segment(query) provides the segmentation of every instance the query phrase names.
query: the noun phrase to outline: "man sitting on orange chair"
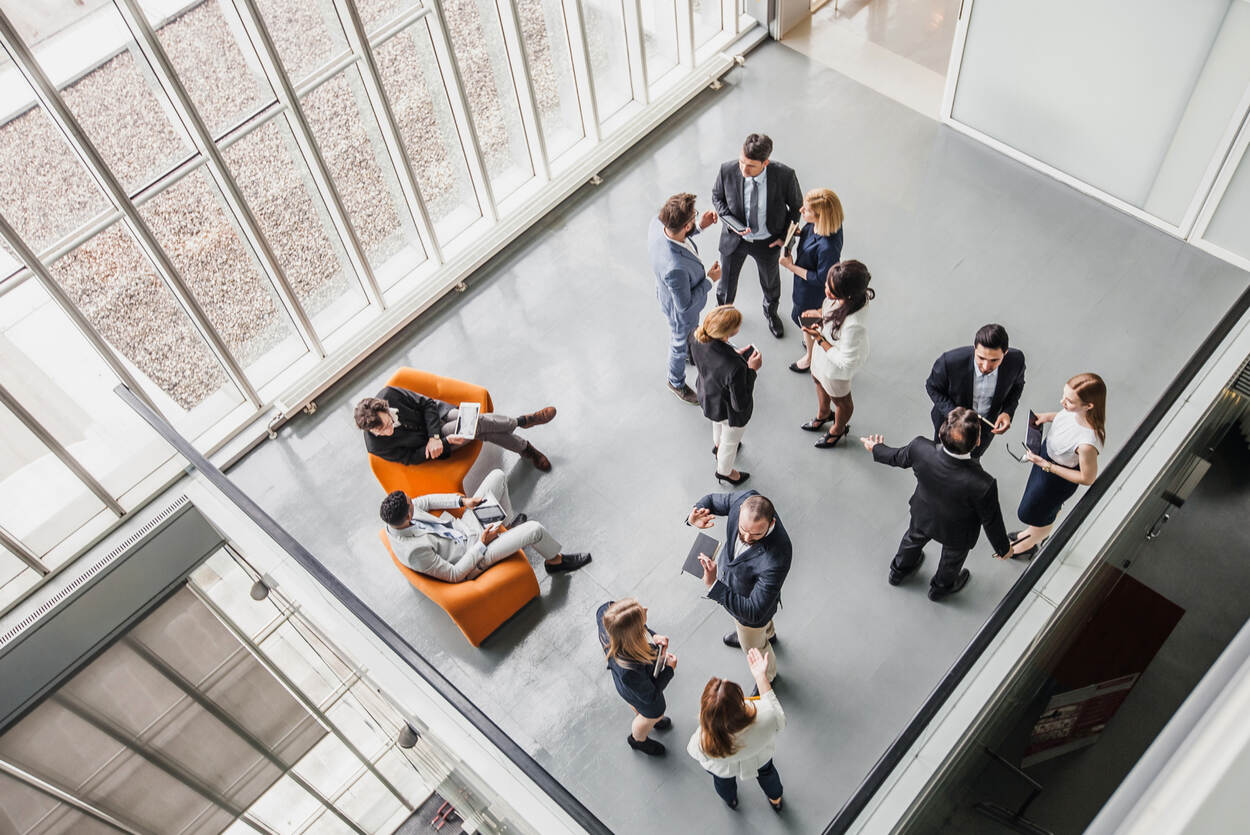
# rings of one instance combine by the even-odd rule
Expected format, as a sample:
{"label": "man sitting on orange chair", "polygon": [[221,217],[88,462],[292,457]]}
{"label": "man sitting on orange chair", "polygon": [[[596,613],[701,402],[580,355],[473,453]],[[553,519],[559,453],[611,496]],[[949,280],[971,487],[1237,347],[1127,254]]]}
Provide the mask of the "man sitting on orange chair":
{"label": "man sitting on orange chair", "polygon": [[523,513],[512,519],[506,530],[498,523],[483,528],[473,513],[465,513],[461,518],[433,516],[430,511],[457,508],[476,508],[489,496],[494,496],[506,515],[511,516],[512,510],[505,474],[498,468],[487,475],[473,498],[454,493],[424,495],[411,499],[401,491],[392,492],[382,502],[380,514],[387,527],[387,535],[396,556],[413,570],[444,582],[455,583],[474,578],[491,566],[523,548],[532,546],[544,559],[547,573],[554,574],[574,571],[592,561],[589,553],[564,553],[561,545],[538,521],[528,521]]}
{"label": "man sitting on orange chair", "polygon": [[[355,407],[354,416],[356,424],[363,431],[368,452],[388,461],[409,465],[445,457],[472,439],[457,434],[459,410],[451,405],[399,387],[386,386],[373,398],[364,398]],[[477,438],[517,453],[543,473],[552,468],[549,459],[526,440],[514,434],[517,428],[523,429],[548,423],[556,414],[555,406],[547,406],[541,410],[515,418],[495,413],[481,413],[477,426]]]}

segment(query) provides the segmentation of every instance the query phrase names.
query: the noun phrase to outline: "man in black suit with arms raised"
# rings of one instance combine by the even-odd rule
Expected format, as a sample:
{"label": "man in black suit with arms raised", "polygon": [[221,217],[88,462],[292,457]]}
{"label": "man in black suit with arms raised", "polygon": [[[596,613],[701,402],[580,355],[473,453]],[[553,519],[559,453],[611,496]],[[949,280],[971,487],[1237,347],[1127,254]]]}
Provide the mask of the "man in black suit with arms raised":
{"label": "man in black suit with arms raised", "polygon": [[[746,139],[738,160],[724,163],[720,168],[712,193],[713,207],[723,222],[719,246],[723,274],[716,291],[719,305],[734,302],[740,271],[748,255],[755,261],[761,284],[765,316],[771,333],[779,339],[784,333],[777,311],[780,297],[779,255],[790,224],[799,220],[803,197],[795,172],[789,166],[770,160],[773,144],[769,136],[752,133]],[[728,216],[746,230],[736,233],[724,220]]]}
{"label": "man in black suit with arms raised", "polygon": [[973,345],[947,350],[935,362],[925,385],[927,393],[934,404],[931,414],[936,437],[949,412],[956,407],[969,408],[986,419],[993,427],[983,426],[980,441],[972,453],[972,458],[980,458],[995,436],[1006,432],[1010,428],[1024,388],[1025,356],[1019,349],[1010,348],[1006,329],[1000,324],[987,324],[976,332]]}
{"label": "man in black suit with arms raised", "polygon": [[939,565],[930,582],[929,599],[936,601],[961,590],[969,581],[970,571],[962,567],[969,551],[976,543],[983,526],[996,556],[1007,557],[1011,548],[1000,509],[995,481],[970,454],[978,444],[981,427],[980,420],[971,409],[957,407],[949,413],[939,431],[940,443],[918,436],[903,448],[893,448],[884,444],[882,435],[863,437],[861,441],[879,463],[912,469],[918,483],[910,501],[910,523],[890,567],[889,583],[896,586],[918,570],[924,559],[923,548],[931,538],[943,545]]}
{"label": "man in black suit with arms raised", "polygon": [[697,501],[687,519],[687,524],[702,529],[710,528],[714,523],[713,516],[727,516],[726,540],[715,560],[708,555],[699,555],[707,597],[721,604],[735,620],[736,630],[723,637],[724,644],[748,651],[754,647],[767,657],[767,674],[770,681],[777,676],[775,658],[768,645],[776,640],[773,618],[779,606],[781,588],[790,568],[792,555],[791,541],[771,501],[753,490],[740,492],[709,494]]}

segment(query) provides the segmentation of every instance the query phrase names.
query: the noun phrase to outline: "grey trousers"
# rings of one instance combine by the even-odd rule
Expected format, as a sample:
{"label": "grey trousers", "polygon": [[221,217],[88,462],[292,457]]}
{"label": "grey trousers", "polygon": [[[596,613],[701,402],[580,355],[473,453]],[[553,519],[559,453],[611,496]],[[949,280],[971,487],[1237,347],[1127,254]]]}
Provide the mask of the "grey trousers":
{"label": "grey trousers", "polygon": [[[547,561],[562,553],[562,545],[538,521],[528,521],[523,524],[502,534],[488,545],[483,560],[478,564],[484,567],[495,564],[521,548],[531,547]],[[499,503],[508,517],[514,516],[505,473],[497,468],[487,475],[475,493],[475,497],[493,496]],[[472,511],[466,511],[462,518],[469,527],[480,533],[481,527]]]}
{"label": "grey trousers", "polygon": [[[525,439],[514,434],[518,426],[515,418],[491,412],[479,414],[476,438],[488,443],[492,443],[512,452],[520,453],[528,443]],[[447,416],[447,420],[440,429],[443,437],[456,433],[459,414],[459,409],[452,409]]]}

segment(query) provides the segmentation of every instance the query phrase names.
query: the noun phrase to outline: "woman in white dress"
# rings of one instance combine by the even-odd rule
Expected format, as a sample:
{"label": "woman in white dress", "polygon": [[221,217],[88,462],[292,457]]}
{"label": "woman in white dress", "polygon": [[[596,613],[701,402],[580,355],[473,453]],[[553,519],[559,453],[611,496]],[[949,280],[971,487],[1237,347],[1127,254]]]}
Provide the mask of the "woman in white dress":
{"label": "woman in white dress", "polygon": [[832,419],[833,425],[814,447],[823,449],[835,446],[846,436],[854,406],[851,394],[851,382],[854,375],[867,359],[869,348],[867,324],[868,302],[875,297],[875,291],[870,288],[871,275],[866,266],[856,259],[837,262],[829,271],[825,284],[826,299],[821,309],[821,322],[802,328],[813,340],[811,371],[818,397],[818,412],[815,418],[800,427],[806,431],[819,432]]}

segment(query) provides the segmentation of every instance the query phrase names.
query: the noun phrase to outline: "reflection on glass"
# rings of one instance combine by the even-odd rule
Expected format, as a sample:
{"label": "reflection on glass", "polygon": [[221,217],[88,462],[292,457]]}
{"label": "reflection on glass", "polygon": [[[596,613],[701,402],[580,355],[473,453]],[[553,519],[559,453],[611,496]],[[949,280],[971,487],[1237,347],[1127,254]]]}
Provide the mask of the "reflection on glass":
{"label": "reflection on glass", "polygon": [[355,4],[367,31],[372,32],[401,14],[420,5],[419,0],[356,0]]}
{"label": "reflection on glass", "polygon": [[529,64],[540,121],[549,157],[554,158],[582,138],[584,134],[572,66],[570,48],[561,0],[518,0],[516,6],[524,46]]}
{"label": "reflection on glass", "polygon": [[425,259],[425,255],[399,186],[395,171],[385,150],[363,89],[358,69],[350,69],[316,88],[303,99],[301,104],[351,222],[381,287],[386,290]]}
{"label": "reflection on glass", "polygon": [[471,181],[466,160],[434,53],[426,21],[420,21],[375,49],[375,56],[384,90],[391,104],[407,157],[413,169],[437,235],[443,243],[481,216]]}
{"label": "reflection on glass", "polygon": [[410,814],[396,797],[371,773],[364,773],[338,800],[338,804],[351,819],[367,832],[389,832]]}
{"label": "reflection on glass", "polygon": [[220,194],[202,167],[155,196],[140,208],[141,214],[237,360],[244,366],[253,384],[258,387],[270,381],[306,352],[305,348],[282,305],[221,205]]}
{"label": "reflection on glass", "polygon": [[0,157],[10,174],[0,177],[0,212],[31,248],[38,252],[110,207],[108,201],[85,170],[48,115],[34,103],[34,96],[5,52],[0,49],[0,94],[16,102],[30,102],[32,106],[0,125]]}
{"label": "reflection on glass", "polygon": [[280,116],[268,122],[225,150],[224,155],[228,166],[296,295],[313,322],[316,332],[323,338],[367,305],[366,299],[327,215],[325,209],[297,150],[285,117]]}
{"label": "reflection on glass", "polygon": [[531,177],[532,172],[513,81],[496,7],[493,0],[444,0],[443,5],[451,42],[460,71],[479,142],[497,199],[505,197]]}
{"label": "reflection on glass", "polygon": [[582,0],[588,50],[590,54],[592,82],[600,121],[606,121],[632,100],[633,96],[629,69],[624,22],[621,0]]}
{"label": "reflection on glass", "polygon": [[372,761],[377,758],[392,741],[393,733],[391,729],[383,728],[374,717],[362,706],[353,693],[348,693],[326,712],[331,721],[356,748]]}
{"label": "reflection on glass", "polygon": [[[124,188],[133,193],[194,152],[184,131],[172,121],[170,107],[115,7],[102,5],[92,15],[93,47],[35,49],[41,67],[61,91],[66,105]],[[101,56],[100,45],[112,47]]]}
{"label": "reflection on glass", "polygon": [[[202,0],[157,29],[158,39],[171,60],[182,84],[213,135],[218,136],[246,117],[274,99],[250,42],[238,39],[242,32],[233,11],[224,9],[221,0]],[[170,12],[168,3],[161,0],[140,0],[149,24],[158,25]]]}
{"label": "reflection on glass", "polygon": [[654,84],[662,75],[676,66],[678,61],[676,0],[644,0],[641,4],[644,39],[645,60],[649,84]]}
{"label": "reflection on glass", "polygon": [[133,366],[134,373],[164,415],[185,433],[193,436],[231,411],[243,399],[180,306],[120,223],[114,224],[51,265],[51,273],[96,330]]}
{"label": "reflection on glass", "polygon": [[361,769],[362,765],[339,739],[332,734],[328,734],[300,759],[293,770],[295,774],[302,778],[314,789],[324,796],[332,797],[352,779]]}
{"label": "reflection on glass", "polygon": [[303,789],[290,776],[284,776],[257,801],[248,810],[259,822],[284,835],[291,835],[300,830],[302,824],[324,807],[314,796]]}
{"label": "reflection on glass", "polygon": [[345,34],[331,0],[256,0],[262,17],[274,42],[280,59],[292,82],[298,84],[312,74],[314,70],[329,63],[333,58],[347,50]]}
{"label": "reflection on glass", "polygon": [[697,48],[711,40],[723,30],[722,13],[722,0],[692,0],[694,41]]}
{"label": "reflection on glass", "polygon": [[30,279],[0,297],[0,384],[113,495],[120,496],[171,457],[172,449],[130,408],[112,392],[120,381],[37,281]]}
{"label": "reflection on glass", "polygon": [[[9,411],[0,406],[0,525],[37,555],[44,555],[66,536],[105,507],[52,452]],[[70,413],[79,412],[81,408],[72,401],[65,404]]]}

